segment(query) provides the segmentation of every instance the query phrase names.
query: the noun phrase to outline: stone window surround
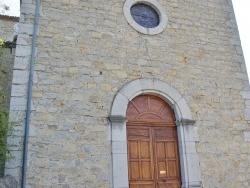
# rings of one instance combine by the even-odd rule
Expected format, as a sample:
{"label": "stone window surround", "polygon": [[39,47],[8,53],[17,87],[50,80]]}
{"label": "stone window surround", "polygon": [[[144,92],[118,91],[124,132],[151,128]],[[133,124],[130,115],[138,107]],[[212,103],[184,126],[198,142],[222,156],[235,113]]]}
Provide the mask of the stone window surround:
{"label": "stone window surround", "polygon": [[151,94],[159,97],[166,101],[173,109],[175,113],[178,137],[181,170],[182,188],[200,188],[202,187],[198,153],[196,153],[195,141],[197,141],[195,134],[196,130],[194,126],[195,121],[192,119],[191,112],[185,99],[181,96],[179,92],[165,82],[155,79],[136,79],[126,84],[119,90],[114,99],[109,119],[111,123],[112,157],[112,188],[129,188],[128,181],[127,147],[126,126],[126,112],[128,103],[135,97],[141,94]]}
{"label": "stone window surround", "polygon": [[[123,9],[124,15],[127,21],[132,27],[133,28],[139,32],[144,34],[153,35],[161,33],[166,27],[167,26],[168,18],[166,13],[163,7],[155,0],[126,0],[126,1],[124,4]],[[146,28],[142,26],[141,26],[132,18],[130,10],[133,5],[140,3],[145,4],[149,6],[150,6],[157,12],[159,16],[160,22],[158,26],[153,28]]]}

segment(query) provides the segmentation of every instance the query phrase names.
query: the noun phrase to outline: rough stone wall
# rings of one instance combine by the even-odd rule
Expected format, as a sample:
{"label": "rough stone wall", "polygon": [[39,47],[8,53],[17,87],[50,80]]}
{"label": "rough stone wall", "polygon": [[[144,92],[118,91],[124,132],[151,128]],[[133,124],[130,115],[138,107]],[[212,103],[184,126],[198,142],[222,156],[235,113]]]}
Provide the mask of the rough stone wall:
{"label": "rough stone wall", "polygon": [[15,178],[14,179],[11,175],[7,175],[6,177],[2,179],[1,177],[0,182],[0,187],[3,188],[17,188],[18,184]]}
{"label": "rough stone wall", "polygon": [[14,36],[18,34],[14,31],[13,27],[15,23],[18,23],[18,18],[16,17],[11,17],[0,15],[0,39],[2,39],[8,41],[13,41]]}
{"label": "rough stone wall", "polygon": [[[4,103],[1,103],[2,107],[9,109],[10,95],[11,91],[12,79],[13,68],[14,62],[15,49],[13,47],[12,49],[6,48],[1,48],[0,51],[4,52],[0,58],[0,69],[4,71],[5,72],[1,78],[0,79],[0,91],[6,98],[6,100],[4,100]],[[18,22],[18,18],[14,17],[11,17],[0,15],[0,39],[2,39],[6,41],[13,41],[13,38],[17,33],[14,32],[13,28],[14,24]],[[7,175],[7,176],[0,178],[0,187],[3,188],[7,188],[16,187],[17,185],[17,181],[11,175]]]}
{"label": "rough stone wall", "polygon": [[12,80],[12,74],[13,70],[14,60],[15,49],[3,48],[1,48],[0,51],[3,53],[1,57],[0,58],[0,70],[4,72],[1,73],[0,86],[0,91],[6,98],[5,103],[0,105],[4,105],[4,107],[9,108],[9,103],[11,90]]}
{"label": "rough stone wall", "polygon": [[[192,111],[192,115],[195,120],[198,131],[199,141],[196,146],[200,161],[203,187],[235,187],[248,188],[250,184],[250,116],[250,90],[238,32],[231,0],[186,0],[182,1],[170,0],[159,0],[160,4],[165,8],[168,14],[169,21],[167,29],[162,33],[154,36],[142,35],[131,28],[127,23],[122,12],[123,0],[94,0],[88,1],[72,0],[53,2],[49,0],[44,0],[41,4],[35,68],[35,76],[33,92],[27,180],[28,187],[94,187],[111,187],[110,163],[111,159],[110,128],[107,120],[114,96],[125,83],[137,78],[155,78],[165,81],[180,92],[185,98]],[[23,0],[21,22],[16,55],[11,104],[12,115],[20,117],[20,126],[16,126],[16,137],[9,138],[9,142],[13,144],[13,152],[17,160],[8,163],[6,171],[18,178],[20,174],[21,160],[23,120],[25,116],[25,108],[29,58],[32,29],[32,20],[35,4],[28,0]]]}
{"label": "rough stone wall", "polygon": [[23,156],[23,141],[25,118],[27,91],[28,76],[30,56],[31,42],[32,36],[32,32],[34,17],[35,7],[30,0],[23,0],[22,3],[18,34],[16,51],[15,56],[15,60],[13,71],[13,75],[11,91],[10,112],[10,121],[16,122],[13,133],[8,138],[8,143],[10,147],[11,153],[13,158],[5,163],[5,177],[10,175],[16,180],[17,184],[12,187],[20,187],[21,181],[21,176]]}

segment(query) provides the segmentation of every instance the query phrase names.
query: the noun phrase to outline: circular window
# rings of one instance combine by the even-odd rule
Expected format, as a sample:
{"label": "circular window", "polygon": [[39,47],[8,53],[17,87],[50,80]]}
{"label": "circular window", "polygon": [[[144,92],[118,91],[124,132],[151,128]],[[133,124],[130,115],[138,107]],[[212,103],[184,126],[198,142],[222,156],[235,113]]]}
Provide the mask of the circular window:
{"label": "circular window", "polygon": [[157,12],[151,7],[145,4],[140,3],[132,6],[130,11],[131,11],[132,18],[140,25],[146,28],[153,28],[158,26],[159,24],[159,16]]}
{"label": "circular window", "polygon": [[128,0],[124,3],[123,10],[124,14],[127,21],[132,27],[133,28],[139,32],[146,34],[152,35],[160,33],[166,28],[167,24],[167,16],[163,7],[159,4],[157,0]]}

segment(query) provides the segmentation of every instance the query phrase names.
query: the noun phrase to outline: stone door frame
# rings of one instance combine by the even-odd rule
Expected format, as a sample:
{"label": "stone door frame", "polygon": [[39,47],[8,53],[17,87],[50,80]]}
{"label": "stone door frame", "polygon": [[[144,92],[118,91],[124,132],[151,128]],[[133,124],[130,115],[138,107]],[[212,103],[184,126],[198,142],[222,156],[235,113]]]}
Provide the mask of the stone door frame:
{"label": "stone door frame", "polygon": [[195,143],[197,141],[196,134],[196,130],[194,126],[195,121],[193,120],[189,106],[183,96],[175,89],[163,81],[155,79],[136,79],[124,85],[118,92],[115,97],[113,102],[109,119],[111,123],[112,159],[112,188],[129,188],[128,181],[128,173],[127,150],[126,121],[127,123],[126,112],[128,103],[135,97],[142,94],[149,94],[157,96],[163,99],[171,106],[175,113],[179,144],[180,164],[181,166],[182,188],[202,188],[199,160],[196,150]]}

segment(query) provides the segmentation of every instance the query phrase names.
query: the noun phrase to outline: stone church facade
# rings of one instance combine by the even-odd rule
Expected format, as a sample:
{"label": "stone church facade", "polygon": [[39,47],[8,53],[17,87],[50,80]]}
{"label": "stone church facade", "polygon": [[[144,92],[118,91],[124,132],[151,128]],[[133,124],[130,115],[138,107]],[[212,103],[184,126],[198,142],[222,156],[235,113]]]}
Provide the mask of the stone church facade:
{"label": "stone church facade", "polygon": [[[14,177],[19,183],[19,187],[88,188],[106,187],[121,188],[151,188],[237,187],[246,188],[250,187],[250,89],[238,31],[231,0],[186,0],[182,1],[170,0],[122,0],[114,1],[94,0],[90,1],[70,0],[52,1],[48,0],[40,1],[23,0],[16,49],[10,107],[12,119],[17,122],[13,134],[7,138],[14,158],[6,163],[5,174]],[[159,104],[166,106],[166,115],[159,114],[164,111]],[[172,134],[168,133],[169,129],[176,131]],[[160,134],[163,140],[156,140]],[[135,109],[130,112],[131,104]],[[172,135],[175,140],[169,141]]]}

